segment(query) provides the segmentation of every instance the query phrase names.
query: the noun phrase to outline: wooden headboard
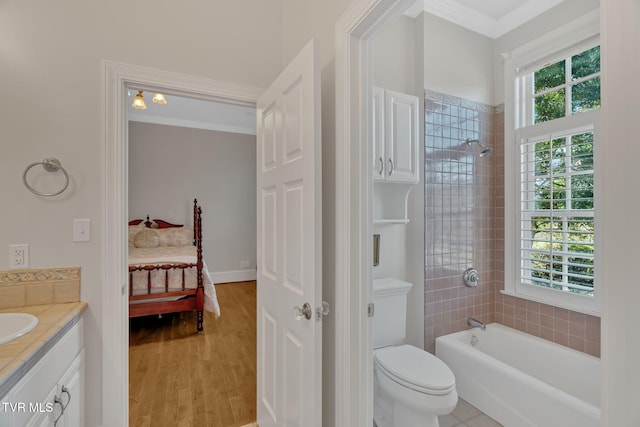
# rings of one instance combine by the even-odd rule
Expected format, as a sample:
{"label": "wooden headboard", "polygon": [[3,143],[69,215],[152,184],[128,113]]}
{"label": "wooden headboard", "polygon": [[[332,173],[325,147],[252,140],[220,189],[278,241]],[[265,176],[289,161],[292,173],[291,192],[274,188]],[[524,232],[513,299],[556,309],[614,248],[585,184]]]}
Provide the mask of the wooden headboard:
{"label": "wooden headboard", "polygon": [[[202,236],[202,221],[201,217],[202,209],[198,204],[196,199],[194,199],[193,204],[193,244],[200,247],[201,252]],[[183,227],[183,224],[175,224],[159,219],[150,220],[147,214],[146,220],[140,219],[135,219],[128,222],[129,227],[141,224],[139,223],[144,223],[147,228],[156,228],[158,229],[175,228]]]}
{"label": "wooden headboard", "polygon": [[146,220],[138,219],[133,220],[129,221],[128,226],[134,226],[144,222],[145,226],[148,228],[156,228],[160,229],[171,228],[179,228],[185,226],[182,224],[174,224],[161,219],[156,219],[150,220],[148,214]]}

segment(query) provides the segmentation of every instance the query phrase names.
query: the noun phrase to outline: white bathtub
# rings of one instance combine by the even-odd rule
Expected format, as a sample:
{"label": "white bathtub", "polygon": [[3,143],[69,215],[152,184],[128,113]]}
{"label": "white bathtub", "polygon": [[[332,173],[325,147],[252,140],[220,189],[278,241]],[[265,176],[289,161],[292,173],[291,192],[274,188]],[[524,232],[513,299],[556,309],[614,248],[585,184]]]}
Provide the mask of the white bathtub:
{"label": "white bathtub", "polygon": [[[600,427],[600,359],[502,325],[494,323],[487,325],[486,332],[476,328],[436,338],[436,355],[448,365],[454,373],[459,396],[506,427],[542,426],[547,427]],[[477,340],[476,346],[471,344]]]}

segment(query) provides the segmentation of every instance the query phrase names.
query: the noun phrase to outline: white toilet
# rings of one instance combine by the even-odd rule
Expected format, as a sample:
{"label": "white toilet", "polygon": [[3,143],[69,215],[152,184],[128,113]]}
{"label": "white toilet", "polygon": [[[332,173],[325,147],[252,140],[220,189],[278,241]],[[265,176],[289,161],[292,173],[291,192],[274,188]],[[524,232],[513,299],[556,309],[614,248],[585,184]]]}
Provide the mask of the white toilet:
{"label": "white toilet", "polygon": [[458,397],[453,373],[448,366],[434,355],[416,347],[402,344],[405,338],[407,295],[413,284],[392,278],[374,279],[373,296],[375,307],[373,322],[374,354],[374,421],[378,427],[439,427],[438,416],[451,413],[457,404]]}

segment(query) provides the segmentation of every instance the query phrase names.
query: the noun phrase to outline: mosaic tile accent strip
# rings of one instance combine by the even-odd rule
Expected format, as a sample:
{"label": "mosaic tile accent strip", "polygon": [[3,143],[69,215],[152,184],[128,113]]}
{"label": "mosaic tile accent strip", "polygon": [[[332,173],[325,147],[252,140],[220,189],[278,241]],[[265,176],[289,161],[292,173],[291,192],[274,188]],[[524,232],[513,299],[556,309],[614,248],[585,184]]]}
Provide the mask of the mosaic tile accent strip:
{"label": "mosaic tile accent strip", "polygon": [[15,270],[10,270],[0,271],[0,284],[7,284],[28,283],[48,281],[59,281],[80,280],[80,267],[64,267],[60,268],[35,269]]}
{"label": "mosaic tile accent strip", "polygon": [[0,271],[0,309],[27,306],[75,302],[80,301],[80,267],[64,267],[60,268],[11,270]]}

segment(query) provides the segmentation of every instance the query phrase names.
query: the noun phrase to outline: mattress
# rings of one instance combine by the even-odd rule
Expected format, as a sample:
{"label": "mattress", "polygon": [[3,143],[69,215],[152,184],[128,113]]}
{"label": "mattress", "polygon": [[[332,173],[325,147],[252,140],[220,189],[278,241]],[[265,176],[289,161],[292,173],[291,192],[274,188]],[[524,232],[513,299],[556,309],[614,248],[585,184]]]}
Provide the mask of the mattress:
{"label": "mattress", "polygon": [[[129,248],[129,255],[128,262],[130,266],[153,265],[197,264],[197,248],[191,244],[182,246],[163,246],[152,248]],[[205,297],[204,306],[205,310],[214,313],[217,318],[221,315],[213,281],[209,272],[205,261],[203,259],[203,282]],[[133,296],[148,295],[148,271],[132,271]],[[151,294],[165,293],[165,270],[151,270]],[[182,269],[168,270],[168,291],[182,291]],[[186,289],[197,289],[197,267],[184,268],[185,284]],[[157,302],[161,299],[156,298],[151,300],[137,300],[133,303]]]}

